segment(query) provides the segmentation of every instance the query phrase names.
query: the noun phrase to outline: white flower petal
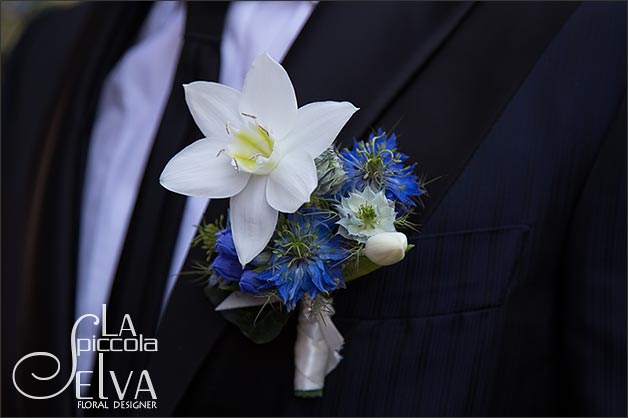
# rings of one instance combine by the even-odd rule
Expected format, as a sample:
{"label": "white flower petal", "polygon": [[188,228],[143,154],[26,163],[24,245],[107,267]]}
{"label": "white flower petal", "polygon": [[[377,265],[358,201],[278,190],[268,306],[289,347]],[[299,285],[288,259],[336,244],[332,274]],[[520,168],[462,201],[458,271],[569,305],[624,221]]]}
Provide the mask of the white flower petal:
{"label": "white flower petal", "polygon": [[193,118],[202,133],[207,137],[221,136],[227,134],[226,129],[227,123],[237,128],[241,125],[241,120],[238,109],[238,105],[240,98],[239,92],[227,86],[211,82],[198,81],[184,85],[185,95],[186,101]]}
{"label": "white flower petal", "polygon": [[266,187],[267,177],[253,175],[244,190],[230,199],[230,219],[234,243],[240,263],[244,266],[262,252],[272,237],[277,223],[278,212],[269,205],[266,200]]}
{"label": "white flower petal", "polygon": [[248,294],[244,293],[240,291],[232,291],[217,307],[216,305],[215,311],[220,311],[244,308],[255,306],[261,306],[265,305],[268,301],[266,297]]}
{"label": "white flower petal", "polygon": [[233,196],[243,190],[249,180],[250,174],[235,169],[231,164],[230,158],[220,151],[226,147],[227,141],[217,138],[206,138],[197,141],[186,147],[172,158],[165,167],[160,177],[160,183],[167,189],[174,192],[190,196],[197,196],[209,198],[224,198]]}
{"label": "white flower petal", "polygon": [[312,158],[316,158],[326,149],[331,146],[333,142],[350,117],[359,109],[349,102],[338,102],[328,101],[311,103],[300,108],[299,107],[297,120],[292,130],[282,142],[282,148],[288,152],[293,149],[299,149],[308,152]]}
{"label": "white flower petal", "polygon": [[408,246],[407,242],[407,238],[405,234],[398,232],[383,232],[369,238],[365,246],[365,255],[374,263],[381,266],[386,266],[394,264],[404,259],[406,251]]}
{"label": "white flower petal", "polygon": [[254,116],[259,124],[270,133],[274,139],[281,138],[287,134],[293,126],[297,117],[297,102],[293,86],[285,69],[264,52],[254,60],[244,82],[240,100],[239,111],[244,114]]}
{"label": "white flower petal", "polygon": [[310,200],[310,196],[317,185],[317,176],[315,164],[312,158],[308,153],[301,151],[294,151],[284,157],[269,175],[268,182],[266,189],[266,197],[269,203],[273,208],[285,213],[294,213],[297,209]]}

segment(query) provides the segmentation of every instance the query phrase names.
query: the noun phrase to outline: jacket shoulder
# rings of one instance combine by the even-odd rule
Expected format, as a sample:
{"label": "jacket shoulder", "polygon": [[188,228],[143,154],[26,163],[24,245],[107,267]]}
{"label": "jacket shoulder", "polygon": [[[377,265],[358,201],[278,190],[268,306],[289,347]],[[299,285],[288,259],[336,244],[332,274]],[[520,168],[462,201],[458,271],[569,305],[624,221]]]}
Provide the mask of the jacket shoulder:
{"label": "jacket shoulder", "polygon": [[45,61],[53,63],[66,54],[76,40],[90,10],[89,4],[83,4],[76,6],[52,8],[43,11],[35,16],[28,24],[4,64],[12,65],[16,61],[23,63],[23,61]]}
{"label": "jacket shoulder", "polygon": [[[8,160],[3,156],[16,145],[14,139],[25,136],[28,132],[23,131],[35,130],[46,117],[59,92],[68,63],[82,32],[91,8],[91,4],[82,4],[77,6],[49,9],[34,17],[25,29],[16,44],[7,56],[3,57],[2,64],[2,120],[2,138],[3,163]],[[14,157],[18,157],[9,152]]]}
{"label": "jacket shoulder", "polygon": [[2,67],[3,77],[3,102],[10,103],[12,107],[19,107],[22,100],[29,100],[32,92],[36,92],[39,98],[54,95],[62,76],[69,58],[79,37],[91,8],[90,4],[82,4],[77,6],[49,9],[37,15],[27,26],[8,56],[3,57]]}

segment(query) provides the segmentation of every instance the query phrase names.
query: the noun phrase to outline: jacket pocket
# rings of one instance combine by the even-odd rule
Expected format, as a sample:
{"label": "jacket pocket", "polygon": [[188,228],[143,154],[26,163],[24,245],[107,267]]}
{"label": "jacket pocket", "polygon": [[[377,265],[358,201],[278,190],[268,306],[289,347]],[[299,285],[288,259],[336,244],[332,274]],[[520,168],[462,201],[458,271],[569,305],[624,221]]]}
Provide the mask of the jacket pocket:
{"label": "jacket pocket", "polygon": [[526,224],[424,235],[408,239],[415,246],[401,263],[387,267],[349,283],[347,290],[338,292],[335,303],[338,318],[376,319],[387,319],[432,316],[494,308],[504,303],[512,279],[515,274],[529,229]]}

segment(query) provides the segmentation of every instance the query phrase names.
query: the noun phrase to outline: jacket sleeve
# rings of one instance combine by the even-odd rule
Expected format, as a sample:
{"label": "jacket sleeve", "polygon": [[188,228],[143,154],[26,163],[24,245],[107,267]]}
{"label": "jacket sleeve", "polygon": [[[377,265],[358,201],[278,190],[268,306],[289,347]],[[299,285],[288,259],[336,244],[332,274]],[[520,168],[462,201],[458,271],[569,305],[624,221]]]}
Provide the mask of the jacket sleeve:
{"label": "jacket sleeve", "polygon": [[17,354],[16,337],[18,330],[16,319],[20,297],[18,290],[20,250],[25,235],[26,215],[29,210],[32,167],[39,153],[41,134],[48,121],[47,116],[56,99],[64,68],[88,8],[82,4],[77,6],[50,9],[40,13],[28,23],[18,41],[9,54],[2,57],[1,120],[1,164],[0,177],[2,181],[1,199],[2,293],[1,305],[2,311],[2,365],[1,369],[2,383],[2,415],[20,415],[17,402],[22,400],[12,384],[12,371]]}
{"label": "jacket sleeve", "polygon": [[561,404],[564,415],[595,416],[626,416],[626,324],[627,264],[626,233],[626,101],[625,96],[616,118],[609,128],[607,135],[581,193],[571,220],[571,228],[565,247],[565,267],[561,293],[561,318],[560,327],[562,346],[560,351],[562,396]]}

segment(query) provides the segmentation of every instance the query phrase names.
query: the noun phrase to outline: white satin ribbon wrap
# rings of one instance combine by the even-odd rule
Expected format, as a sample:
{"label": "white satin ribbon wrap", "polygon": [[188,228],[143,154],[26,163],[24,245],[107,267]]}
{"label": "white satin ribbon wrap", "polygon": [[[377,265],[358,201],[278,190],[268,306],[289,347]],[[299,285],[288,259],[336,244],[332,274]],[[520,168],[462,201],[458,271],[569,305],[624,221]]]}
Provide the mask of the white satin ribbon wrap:
{"label": "white satin ribbon wrap", "polygon": [[[323,389],[325,377],[338,365],[342,358],[340,351],[344,343],[344,339],[331,320],[334,310],[330,302],[316,312],[312,313],[312,300],[307,294],[300,302],[297,330],[297,338],[294,351],[295,359],[294,391],[315,391]],[[216,309],[218,311],[263,305],[267,299],[252,296],[237,291],[230,294]]]}
{"label": "white satin ribbon wrap", "polygon": [[340,352],[344,343],[344,339],[333,323],[331,317],[334,313],[331,302],[318,312],[311,313],[311,298],[307,296],[301,300],[297,329],[297,339],[295,345],[295,364],[294,387],[295,391],[314,391],[323,389],[326,375],[333,371],[342,359]]}

